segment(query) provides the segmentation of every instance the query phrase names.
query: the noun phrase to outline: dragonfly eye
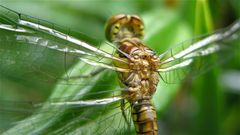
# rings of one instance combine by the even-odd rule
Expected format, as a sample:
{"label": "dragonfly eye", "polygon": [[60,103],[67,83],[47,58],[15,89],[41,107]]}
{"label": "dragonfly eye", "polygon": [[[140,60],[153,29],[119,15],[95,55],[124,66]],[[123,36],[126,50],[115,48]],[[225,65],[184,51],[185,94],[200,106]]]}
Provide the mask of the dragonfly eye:
{"label": "dragonfly eye", "polygon": [[144,33],[144,25],[140,17],[139,17],[135,15],[131,15],[119,14],[120,15],[111,16],[107,22],[106,26],[105,33],[107,40],[111,42],[115,41],[119,41],[125,38],[137,38],[141,39],[143,37]]}

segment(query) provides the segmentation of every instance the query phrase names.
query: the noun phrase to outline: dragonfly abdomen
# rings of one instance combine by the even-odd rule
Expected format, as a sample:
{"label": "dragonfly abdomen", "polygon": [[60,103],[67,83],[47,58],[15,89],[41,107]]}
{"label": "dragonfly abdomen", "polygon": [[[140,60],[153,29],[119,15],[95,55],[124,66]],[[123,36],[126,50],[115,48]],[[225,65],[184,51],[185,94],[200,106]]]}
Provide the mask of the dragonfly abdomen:
{"label": "dragonfly abdomen", "polygon": [[150,100],[151,99],[141,99],[131,104],[132,113],[132,117],[134,124],[136,132],[139,135],[157,135],[158,131],[157,125],[156,112],[156,111]]}

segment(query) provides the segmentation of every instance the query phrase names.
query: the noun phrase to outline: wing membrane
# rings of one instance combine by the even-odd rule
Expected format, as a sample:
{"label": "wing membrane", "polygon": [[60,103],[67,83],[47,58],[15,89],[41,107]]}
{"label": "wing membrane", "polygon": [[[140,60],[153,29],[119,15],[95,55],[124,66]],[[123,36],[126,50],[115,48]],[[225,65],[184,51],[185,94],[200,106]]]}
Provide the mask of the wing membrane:
{"label": "wing membrane", "polygon": [[[40,81],[51,82],[55,82],[60,79],[64,80],[65,78],[61,78],[61,75],[67,72],[76,62],[81,61],[86,62],[91,65],[93,65],[88,67],[93,69],[93,71],[98,69],[95,67],[99,67],[122,72],[127,70],[126,69],[116,68],[110,62],[114,60],[117,61],[125,62],[112,55],[115,49],[107,43],[102,45],[104,49],[110,52],[103,51],[100,49],[91,45],[89,40],[84,41],[85,39],[84,34],[79,34],[84,40],[79,40],[70,35],[74,33],[68,29],[64,30],[56,25],[49,22],[38,19],[21,14],[1,6],[0,9],[0,34],[0,49],[1,55],[0,62],[2,63],[1,69],[2,73],[4,73],[8,75],[15,71],[19,71],[19,75],[22,78],[26,78],[30,76],[34,76],[39,75],[35,78]],[[66,78],[71,78],[72,74],[68,73]],[[83,73],[82,74],[78,74],[78,76],[88,76]],[[24,68],[24,71],[20,70]],[[59,28],[61,30],[56,30]]]}
{"label": "wing membrane", "polygon": [[[2,134],[9,134],[16,133],[16,131],[21,129],[21,134],[26,134],[35,133],[42,134],[47,133],[58,134],[62,134],[76,131],[79,134],[110,134],[114,133],[123,134],[132,130],[125,122],[120,108],[120,102],[123,98],[118,96],[122,89],[118,89],[120,90],[108,91],[79,95],[78,96],[81,100],[77,99],[76,96],[71,96],[57,99],[57,98],[48,100],[48,101],[42,104],[30,102],[19,102],[15,101],[9,102],[10,101],[5,102],[1,101],[0,112],[1,116],[0,120],[5,122],[5,127],[0,127]],[[105,97],[110,94],[113,95],[109,98],[97,99],[95,100],[91,97]],[[130,117],[129,103],[125,110],[126,115]],[[11,127],[8,131],[3,130],[7,129]],[[41,126],[43,122],[45,126]],[[74,125],[79,125],[76,127],[72,126]],[[28,117],[25,119],[23,118]],[[52,125],[59,125],[55,126]]]}
{"label": "wing membrane", "polygon": [[[72,32],[68,31],[57,30],[56,25],[37,19],[22,15],[8,9],[1,7],[0,18],[0,61],[1,79],[4,75],[9,78],[20,79],[25,82],[26,80],[34,82],[40,81],[40,85],[46,85],[46,82],[53,84],[57,84],[49,100],[43,103],[27,102],[1,102],[0,113],[1,124],[0,132],[4,134],[65,134],[70,132],[80,134],[111,134],[116,133],[123,134],[123,129],[127,129],[125,122],[122,117],[121,111],[119,107],[119,102],[111,102],[116,96],[113,91],[106,91],[103,95],[98,92],[102,90],[115,89],[116,85],[113,79],[115,75],[106,71],[92,77],[88,77],[77,79],[71,79],[71,76],[89,76],[95,71],[99,71],[97,67],[91,65],[105,65],[101,68],[111,67],[111,60],[119,60],[112,55],[114,48],[105,43],[108,53],[96,47],[91,46],[88,42],[71,37]],[[90,65],[80,62],[82,59],[87,60]],[[1,94],[8,90],[1,89]],[[7,97],[6,94],[2,94],[6,97],[1,97],[2,100]],[[80,39],[84,38],[80,33]],[[95,94],[89,95],[89,91]],[[22,95],[25,92],[21,91]],[[30,97],[27,99],[31,101]],[[115,68],[110,69],[115,70]]]}
{"label": "wing membrane", "polygon": [[196,39],[186,41],[160,55],[161,63],[159,70],[158,70],[163,80],[168,83],[175,83],[183,79],[187,75],[185,74],[190,74],[194,76],[198,75],[206,71],[215,65],[223,62],[229,58],[239,49],[240,29],[240,22],[239,20],[228,28],[224,29],[212,34],[199,37],[195,38]]}
{"label": "wing membrane", "polygon": [[[68,50],[67,46],[66,45],[68,44],[72,47],[81,50],[81,49],[94,55],[99,55],[103,57],[116,60],[121,62],[125,62],[124,61],[118,58],[113,56],[109,53],[99,49],[90,44],[85,41],[77,40],[79,39],[72,37],[74,36],[70,36],[70,30],[68,28],[68,32],[66,31],[64,32],[69,34],[65,34],[62,32],[55,29],[55,24],[42,20],[22,14],[20,14],[5,7],[1,6],[0,7],[2,20],[9,20],[7,21],[3,21],[2,29],[9,30],[15,32],[21,32],[25,33],[26,32],[30,33],[34,33],[34,35],[41,35],[40,37],[44,37],[41,33],[45,33],[45,39],[48,36],[52,36],[57,39],[63,39],[59,41],[66,42],[62,45],[63,47],[65,43],[65,48],[64,49]],[[58,45],[55,45],[56,48],[58,48]],[[9,27],[8,28],[8,24],[11,23]],[[47,26],[41,25],[43,24],[47,25]],[[55,47],[51,47],[49,48],[53,48]],[[4,24],[4,23],[8,23],[6,24]],[[52,27],[48,27],[48,26],[50,26]]]}

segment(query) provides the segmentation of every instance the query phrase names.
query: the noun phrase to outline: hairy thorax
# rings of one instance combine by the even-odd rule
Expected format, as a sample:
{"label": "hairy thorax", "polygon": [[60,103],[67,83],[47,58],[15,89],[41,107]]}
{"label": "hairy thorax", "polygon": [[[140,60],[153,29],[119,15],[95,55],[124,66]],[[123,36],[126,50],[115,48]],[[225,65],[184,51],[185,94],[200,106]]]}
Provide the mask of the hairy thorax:
{"label": "hairy thorax", "polygon": [[130,72],[125,72],[119,73],[119,77],[123,86],[127,87],[129,89],[125,92],[123,92],[124,96],[127,97],[128,101],[136,101],[140,99],[149,98],[155,93],[157,84],[159,80],[159,76],[157,72],[156,71],[159,65],[159,59],[152,50],[147,47],[137,38],[125,38],[117,43],[119,46],[118,57],[119,57],[128,61],[128,64],[124,65],[125,64],[119,65],[116,62],[115,65],[118,66],[124,67],[130,69]]}

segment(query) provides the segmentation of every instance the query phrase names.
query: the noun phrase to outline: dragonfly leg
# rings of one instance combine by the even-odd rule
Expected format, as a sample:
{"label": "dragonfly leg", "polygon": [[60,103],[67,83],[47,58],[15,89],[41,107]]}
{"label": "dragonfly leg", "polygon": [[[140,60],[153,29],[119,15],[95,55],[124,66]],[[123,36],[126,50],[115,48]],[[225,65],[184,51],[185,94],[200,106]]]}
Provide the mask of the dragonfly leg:
{"label": "dragonfly leg", "polygon": [[106,69],[104,68],[99,68],[95,70],[86,75],[84,75],[72,76],[65,78],[66,80],[73,79],[87,78],[93,77],[94,76],[100,73]]}
{"label": "dragonfly leg", "polygon": [[124,98],[121,102],[121,108],[122,114],[126,123],[127,123],[129,128],[130,124],[130,123],[127,119],[127,117],[125,111],[125,101]]}

